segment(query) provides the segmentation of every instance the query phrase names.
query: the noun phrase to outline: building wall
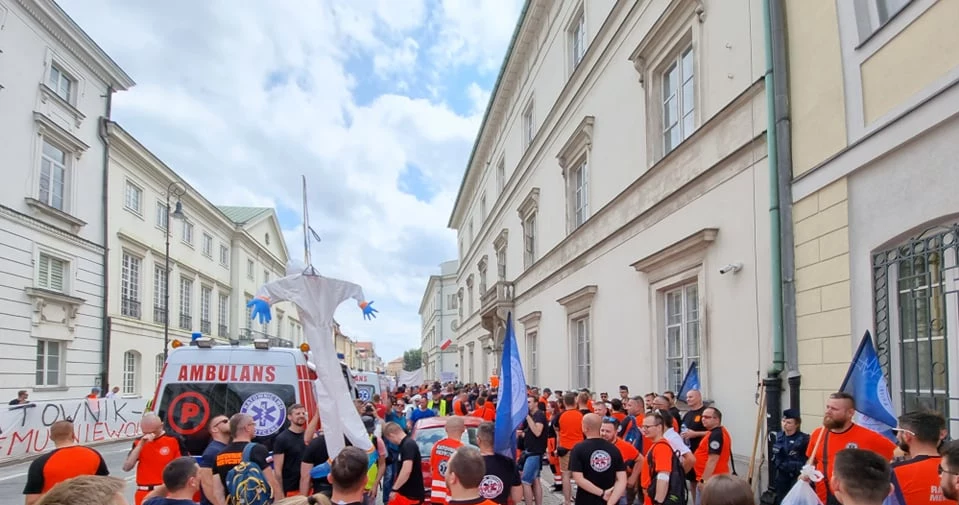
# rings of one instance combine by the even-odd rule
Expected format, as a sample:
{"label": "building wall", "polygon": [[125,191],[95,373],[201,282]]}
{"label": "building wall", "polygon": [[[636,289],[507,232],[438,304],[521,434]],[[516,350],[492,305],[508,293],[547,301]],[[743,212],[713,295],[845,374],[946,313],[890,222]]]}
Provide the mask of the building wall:
{"label": "building wall", "polygon": [[[0,87],[0,136],[3,140],[3,171],[7,184],[0,186],[0,296],[4,307],[0,325],[4,338],[0,367],[4,381],[1,394],[12,399],[24,387],[35,400],[79,398],[101,382],[103,316],[103,145],[98,136],[99,118],[105,113],[109,86],[121,91],[134,84],[53,2],[0,0]],[[60,177],[50,177],[41,190],[44,143],[62,150],[63,192],[55,190]],[[51,75],[62,75],[55,90],[50,85]]]}
{"label": "building wall", "polygon": [[431,276],[426,286],[420,308],[422,330],[421,343],[425,377],[431,380],[439,380],[444,372],[453,374],[458,377],[459,362],[456,347],[452,345],[445,350],[440,348],[447,339],[455,339],[455,332],[458,325],[458,306],[456,276],[458,261],[452,260],[440,264],[440,275]]}

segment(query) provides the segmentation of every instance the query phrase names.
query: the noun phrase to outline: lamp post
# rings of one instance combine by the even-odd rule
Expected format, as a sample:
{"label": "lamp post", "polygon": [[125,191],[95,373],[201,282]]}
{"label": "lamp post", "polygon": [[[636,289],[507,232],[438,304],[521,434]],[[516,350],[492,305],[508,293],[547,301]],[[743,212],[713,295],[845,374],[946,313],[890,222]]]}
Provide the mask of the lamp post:
{"label": "lamp post", "polygon": [[[170,285],[170,235],[171,221],[170,216],[176,219],[184,219],[184,215],[180,198],[186,192],[174,181],[168,185],[166,196],[166,207],[167,217],[165,239],[165,277],[164,310],[164,342],[163,355],[165,363],[168,356],[169,340],[169,303],[170,295],[169,291]],[[171,214],[170,207],[171,195],[175,195],[177,199],[175,205],[175,209]]]}

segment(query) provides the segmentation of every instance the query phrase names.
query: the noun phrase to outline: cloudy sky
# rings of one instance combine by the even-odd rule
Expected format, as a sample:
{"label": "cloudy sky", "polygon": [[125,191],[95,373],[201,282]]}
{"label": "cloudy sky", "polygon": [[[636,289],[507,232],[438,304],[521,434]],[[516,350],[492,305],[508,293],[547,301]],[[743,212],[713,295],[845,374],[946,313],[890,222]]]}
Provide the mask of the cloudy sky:
{"label": "cloudy sky", "polygon": [[292,256],[302,257],[300,174],[308,177],[311,224],[323,238],[313,253],[314,264],[326,275],[358,282],[381,313],[375,323],[363,322],[356,308],[344,303],[336,315],[348,334],[359,340],[372,340],[385,361],[400,355],[403,350],[419,346],[420,323],[417,311],[428,276],[438,272],[438,263],[456,257],[455,236],[446,225],[475,135],[523,0],[165,0],[58,0],[71,17],[132,76],[138,85],[115,96],[113,118],[217,205],[275,206]]}

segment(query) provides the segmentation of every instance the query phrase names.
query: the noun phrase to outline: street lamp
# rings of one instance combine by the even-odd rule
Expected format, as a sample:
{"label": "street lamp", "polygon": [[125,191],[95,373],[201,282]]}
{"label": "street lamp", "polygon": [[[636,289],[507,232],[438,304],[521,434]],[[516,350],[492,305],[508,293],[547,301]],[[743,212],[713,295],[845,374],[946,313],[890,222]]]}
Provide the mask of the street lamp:
{"label": "street lamp", "polygon": [[170,205],[171,195],[175,195],[177,199],[175,205],[175,209],[172,213],[172,218],[182,220],[185,218],[180,197],[185,194],[185,190],[180,187],[175,180],[168,185],[166,196],[166,207],[167,217],[165,239],[165,275],[164,330],[164,340],[163,357],[165,363],[168,356],[169,340],[169,326],[170,272],[170,240],[171,218]]}

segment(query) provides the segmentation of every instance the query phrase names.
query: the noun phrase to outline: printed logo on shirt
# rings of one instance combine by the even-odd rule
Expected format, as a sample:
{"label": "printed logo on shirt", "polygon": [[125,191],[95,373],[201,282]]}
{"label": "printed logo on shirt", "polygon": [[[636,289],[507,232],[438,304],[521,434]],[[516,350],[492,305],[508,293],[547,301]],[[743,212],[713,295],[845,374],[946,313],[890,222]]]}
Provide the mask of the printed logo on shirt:
{"label": "printed logo on shirt", "polygon": [[168,446],[164,446],[159,449],[159,454],[163,456],[166,456],[170,454],[170,449]]}
{"label": "printed logo on shirt", "polygon": [[847,449],[858,449],[859,445],[854,442],[849,442],[846,446]]}
{"label": "printed logo on shirt", "polygon": [[715,440],[710,442],[709,447],[714,450],[715,450],[719,449],[721,444],[720,443],[720,442]]}
{"label": "printed logo on shirt", "polygon": [[253,418],[255,425],[255,432],[256,436],[261,437],[269,436],[277,432],[282,426],[286,418],[286,407],[283,401],[275,394],[268,392],[252,394],[241,406],[240,412],[249,415]]}
{"label": "printed logo on shirt", "polygon": [[694,422],[699,423],[701,420],[701,416],[698,415],[694,417]]}
{"label": "printed logo on shirt", "polygon": [[479,491],[481,496],[486,499],[492,499],[501,495],[504,489],[504,484],[502,480],[495,475],[485,475],[479,486]]}
{"label": "printed logo on shirt", "polygon": [[590,457],[590,467],[596,472],[604,472],[610,468],[612,463],[610,454],[604,450],[595,450]]}
{"label": "printed logo on shirt", "polygon": [[439,466],[438,464],[438,469],[440,476],[444,476],[445,477],[448,465],[448,461],[440,461]]}

